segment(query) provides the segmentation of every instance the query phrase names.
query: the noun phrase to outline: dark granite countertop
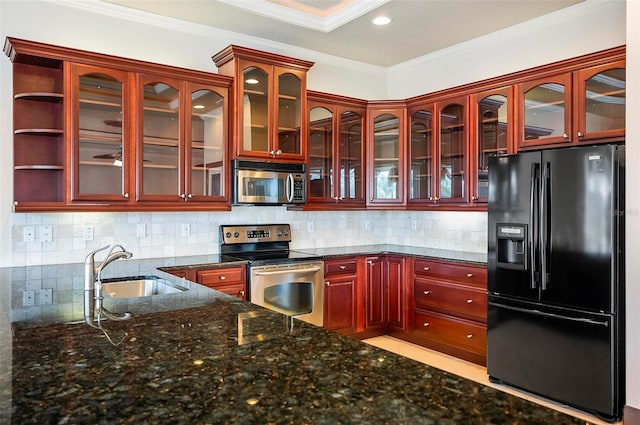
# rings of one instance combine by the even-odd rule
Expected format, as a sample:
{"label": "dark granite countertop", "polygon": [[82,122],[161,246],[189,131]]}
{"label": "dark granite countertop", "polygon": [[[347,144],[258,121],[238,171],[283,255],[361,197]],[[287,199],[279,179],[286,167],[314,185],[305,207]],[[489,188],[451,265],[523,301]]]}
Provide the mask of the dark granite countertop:
{"label": "dark granite countertop", "polygon": [[[184,293],[105,301],[105,306],[115,312],[132,311],[133,319],[121,322],[106,321],[102,325],[112,340],[123,343],[114,347],[101,331],[82,323],[82,309],[76,304],[82,300],[82,264],[0,269],[0,423],[139,424],[258,424],[584,424],[584,421],[352,339],[284,316],[162,272],[159,267],[202,265],[209,267],[235,266],[243,262],[226,262],[216,255],[165,259],[116,261],[109,272],[114,276],[155,274],[189,288]],[[55,287],[53,305],[21,309],[21,291],[36,284]],[[326,250],[324,255],[367,254],[363,247]],[[386,246],[372,248],[368,253],[399,252]],[[464,255],[459,261],[474,261]]]}

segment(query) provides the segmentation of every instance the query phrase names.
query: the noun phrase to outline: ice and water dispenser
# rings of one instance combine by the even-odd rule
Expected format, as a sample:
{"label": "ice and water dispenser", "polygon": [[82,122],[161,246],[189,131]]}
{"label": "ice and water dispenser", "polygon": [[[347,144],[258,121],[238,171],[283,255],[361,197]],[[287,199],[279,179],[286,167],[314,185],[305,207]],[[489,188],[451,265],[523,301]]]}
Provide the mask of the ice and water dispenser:
{"label": "ice and water dispenser", "polygon": [[497,224],[497,244],[496,249],[497,263],[497,267],[516,270],[527,270],[527,247],[528,243],[527,234],[527,224]]}

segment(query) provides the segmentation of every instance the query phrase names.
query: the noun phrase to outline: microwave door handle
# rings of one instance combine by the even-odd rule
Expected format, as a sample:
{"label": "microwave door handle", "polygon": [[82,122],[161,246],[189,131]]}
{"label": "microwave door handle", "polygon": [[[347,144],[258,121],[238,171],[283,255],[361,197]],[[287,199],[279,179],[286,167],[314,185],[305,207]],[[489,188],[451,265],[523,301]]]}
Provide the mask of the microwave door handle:
{"label": "microwave door handle", "polygon": [[287,176],[286,191],[287,202],[292,202],[293,198],[294,190],[294,179],[292,174],[288,174]]}

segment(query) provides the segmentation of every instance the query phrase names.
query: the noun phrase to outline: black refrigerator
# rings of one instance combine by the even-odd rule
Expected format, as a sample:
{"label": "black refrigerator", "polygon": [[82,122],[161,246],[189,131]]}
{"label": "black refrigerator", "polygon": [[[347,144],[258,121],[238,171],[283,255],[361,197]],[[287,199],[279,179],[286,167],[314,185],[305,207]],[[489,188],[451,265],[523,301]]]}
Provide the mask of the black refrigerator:
{"label": "black refrigerator", "polygon": [[596,145],[544,150],[493,157],[489,160],[487,369],[491,381],[511,385],[596,415],[609,421],[621,418],[624,397],[624,145]]}

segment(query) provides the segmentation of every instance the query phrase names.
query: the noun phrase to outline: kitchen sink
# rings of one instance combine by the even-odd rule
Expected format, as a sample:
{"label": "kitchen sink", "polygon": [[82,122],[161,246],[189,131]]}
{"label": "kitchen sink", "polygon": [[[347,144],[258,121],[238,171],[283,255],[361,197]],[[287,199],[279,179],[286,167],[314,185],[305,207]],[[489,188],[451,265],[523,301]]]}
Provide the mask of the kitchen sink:
{"label": "kitchen sink", "polygon": [[188,290],[188,288],[173,283],[157,276],[137,276],[133,277],[127,277],[102,279],[102,293],[113,298],[130,298],[166,294],[179,293]]}

